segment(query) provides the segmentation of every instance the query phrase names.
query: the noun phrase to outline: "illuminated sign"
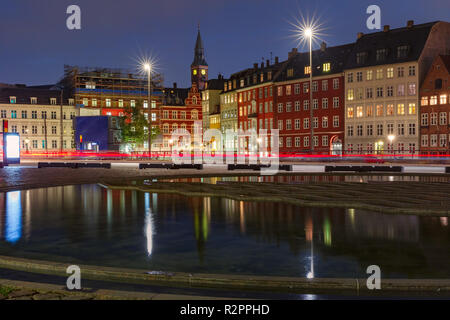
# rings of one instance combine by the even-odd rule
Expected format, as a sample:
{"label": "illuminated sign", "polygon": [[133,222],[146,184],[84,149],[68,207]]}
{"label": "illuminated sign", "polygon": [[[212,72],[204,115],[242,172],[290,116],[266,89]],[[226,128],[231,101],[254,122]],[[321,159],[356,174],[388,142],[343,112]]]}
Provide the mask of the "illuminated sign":
{"label": "illuminated sign", "polygon": [[4,143],[3,150],[4,154],[3,159],[5,165],[9,164],[20,163],[20,138],[19,134],[15,133],[4,133]]}

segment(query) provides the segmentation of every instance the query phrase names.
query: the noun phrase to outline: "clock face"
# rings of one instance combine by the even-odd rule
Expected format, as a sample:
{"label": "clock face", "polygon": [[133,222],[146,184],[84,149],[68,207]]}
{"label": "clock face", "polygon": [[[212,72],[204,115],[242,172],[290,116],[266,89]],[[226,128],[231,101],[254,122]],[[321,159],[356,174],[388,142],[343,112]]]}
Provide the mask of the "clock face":
{"label": "clock face", "polygon": [[206,74],[206,70],[202,69],[204,70],[201,70],[201,74],[204,75]]}
{"label": "clock face", "polygon": [[197,70],[195,70],[197,69],[193,70],[193,75],[197,75]]}

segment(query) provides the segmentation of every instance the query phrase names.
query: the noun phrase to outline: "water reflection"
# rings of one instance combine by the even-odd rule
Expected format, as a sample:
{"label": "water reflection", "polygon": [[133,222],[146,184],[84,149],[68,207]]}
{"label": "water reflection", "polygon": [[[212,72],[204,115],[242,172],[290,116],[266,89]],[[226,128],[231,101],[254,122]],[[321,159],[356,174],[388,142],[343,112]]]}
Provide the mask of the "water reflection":
{"label": "water reflection", "polygon": [[450,231],[448,227],[448,217],[421,217],[409,215],[388,215],[352,209],[302,208],[284,203],[248,202],[222,198],[196,197],[107,189],[92,184],[0,193],[0,253],[26,257],[92,264],[174,271],[283,275],[305,277],[364,276],[366,267],[372,264],[380,265],[386,277],[406,276],[411,277],[450,277]]}

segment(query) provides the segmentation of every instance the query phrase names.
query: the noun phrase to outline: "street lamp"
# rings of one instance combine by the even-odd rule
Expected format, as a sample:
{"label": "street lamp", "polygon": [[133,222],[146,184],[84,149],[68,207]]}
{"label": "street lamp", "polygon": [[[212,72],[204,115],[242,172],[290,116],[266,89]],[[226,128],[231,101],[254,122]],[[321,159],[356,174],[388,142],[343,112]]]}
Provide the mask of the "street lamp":
{"label": "street lamp", "polygon": [[151,137],[152,131],[152,112],[151,107],[152,109],[151,92],[152,88],[151,83],[151,76],[152,66],[150,62],[146,62],[144,65],[144,69],[147,71],[148,77],[148,101],[147,105],[149,110],[148,113],[148,144],[149,156],[151,160],[151,145],[152,141]]}

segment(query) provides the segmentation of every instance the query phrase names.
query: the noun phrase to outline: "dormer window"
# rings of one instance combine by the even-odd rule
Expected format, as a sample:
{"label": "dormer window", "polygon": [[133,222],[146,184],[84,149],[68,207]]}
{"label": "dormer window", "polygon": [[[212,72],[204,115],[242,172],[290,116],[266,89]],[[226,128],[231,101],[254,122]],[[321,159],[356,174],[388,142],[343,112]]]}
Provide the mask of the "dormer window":
{"label": "dormer window", "polygon": [[331,69],[331,64],[329,63],[324,63],[323,66],[323,72],[329,72]]}
{"label": "dormer window", "polygon": [[37,104],[37,97],[31,97],[30,99],[30,103],[33,104]]}
{"label": "dormer window", "polygon": [[74,105],[74,99],[73,98],[69,98],[68,101],[69,105]]}
{"label": "dormer window", "polygon": [[357,64],[364,64],[366,62],[368,54],[367,52],[358,52],[356,56],[356,60]]}
{"label": "dormer window", "polygon": [[397,57],[398,59],[405,58],[408,56],[409,51],[409,47],[408,45],[404,45],[402,46],[398,46],[397,49]]}
{"label": "dormer window", "polygon": [[387,55],[387,49],[378,49],[376,52],[376,60],[377,62],[384,61],[386,59]]}
{"label": "dormer window", "polygon": [[224,86],[224,91],[227,91],[227,84],[225,81]]}
{"label": "dormer window", "polygon": [[305,66],[304,68],[304,72],[305,76],[306,74],[310,74],[311,72],[311,67],[309,66]]}
{"label": "dormer window", "polygon": [[244,87],[244,79],[241,79],[240,82],[240,87]]}
{"label": "dormer window", "polygon": [[10,103],[12,104],[16,104],[17,100],[15,96],[10,96]]}
{"label": "dormer window", "polygon": [[253,84],[256,84],[257,82],[257,75],[255,75],[257,74],[253,75]]}
{"label": "dormer window", "polygon": [[54,98],[50,98],[50,104],[52,105],[56,105],[56,100],[58,99]]}
{"label": "dormer window", "polygon": [[86,88],[89,89],[95,89],[96,87],[96,86],[95,82],[87,82],[86,84]]}
{"label": "dormer window", "polygon": [[293,68],[291,68],[287,70],[287,77],[293,77],[294,73],[294,72]]}
{"label": "dormer window", "polygon": [[264,75],[262,72],[260,75],[260,82],[264,82]]}
{"label": "dormer window", "polygon": [[270,70],[267,75],[267,79],[270,80],[272,79],[272,73]]}

